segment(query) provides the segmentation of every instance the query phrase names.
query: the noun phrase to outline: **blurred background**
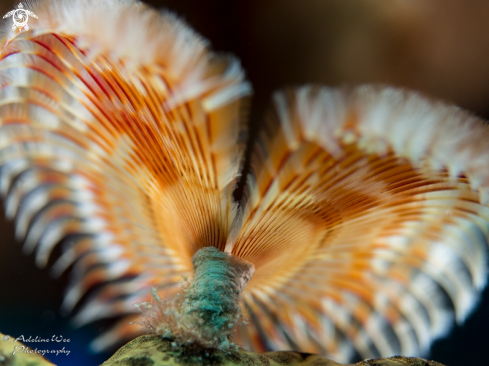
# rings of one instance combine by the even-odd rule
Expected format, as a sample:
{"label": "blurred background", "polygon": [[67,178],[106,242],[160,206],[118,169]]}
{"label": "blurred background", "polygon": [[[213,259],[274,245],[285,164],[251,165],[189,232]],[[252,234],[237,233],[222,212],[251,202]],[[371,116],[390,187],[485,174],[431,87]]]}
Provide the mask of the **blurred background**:
{"label": "blurred background", "polygon": [[[255,91],[250,116],[252,134],[267,108],[273,91],[286,86],[314,83],[333,85],[368,83],[383,83],[413,89],[458,105],[484,118],[489,119],[489,2],[485,0],[314,0],[303,1],[295,0],[176,0],[158,1],[146,1],[156,7],[170,9],[185,19],[190,25],[211,42],[215,50],[233,54],[240,58]],[[0,216],[0,331],[16,337],[23,335],[50,337],[55,333],[71,340],[69,344],[70,355],[50,356],[51,360],[60,365],[96,365],[105,360],[107,355],[92,356],[85,345],[108,326],[108,322],[100,322],[77,330],[69,327],[69,318],[58,312],[68,277],[55,280],[49,277],[48,270],[36,268],[33,257],[22,255],[21,244],[14,240],[13,227]],[[449,366],[478,365],[487,364],[489,359],[489,294],[487,290],[476,310],[463,326],[455,327],[450,336],[435,343],[430,357]],[[0,15],[12,9],[12,3],[1,0]]]}

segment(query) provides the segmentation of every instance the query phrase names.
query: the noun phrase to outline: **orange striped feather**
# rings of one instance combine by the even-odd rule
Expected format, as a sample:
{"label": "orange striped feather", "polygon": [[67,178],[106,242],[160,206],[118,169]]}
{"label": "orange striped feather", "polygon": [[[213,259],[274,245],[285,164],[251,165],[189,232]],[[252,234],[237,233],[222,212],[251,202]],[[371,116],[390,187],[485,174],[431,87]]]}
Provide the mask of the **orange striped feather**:
{"label": "orange striped feather", "polygon": [[[73,284],[68,290],[63,307],[70,311],[92,287],[104,284],[78,314],[75,319],[79,325],[96,318],[134,312],[134,303],[144,300],[152,286],[159,287],[163,296],[172,294],[192,268],[190,259],[199,248],[212,245],[223,249],[236,211],[230,197],[237,175],[243,147],[237,140],[244,129],[240,122],[243,99],[250,91],[238,62],[232,58],[218,56],[209,51],[205,42],[171,14],[162,14],[133,1],[65,1],[33,9],[40,19],[31,23],[31,32],[5,35],[0,64],[0,147],[1,189],[6,198],[8,217],[15,217],[18,238],[25,238],[26,252],[36,249],[36,261],[41,266],[46,265],[53,247],[64,239],[64,253],[53,268],[58,275],[75,261]],[[133,37],[135,32],[139,39],[133,39],[134,50],[127,52],[126,43],[116,47],[116,40]],[[123,25],[124,21],[138,23],[136,27],[113,33],[115,24]],[[117,339],[106,337],[93,343],[98,350]],[[125,321],[117,334],[121,337],[123,329],[137,329]],[[70,17],[79,17],[71,25],[68,21]],[[138,53],[147,51],[147,57],[142,59]],[[152,41],[143,49],[141,41]],[[92,38],[103,32],[98,40]]]}
{"label": "orange striped feather", "polygon": [[348,361],[356,349],[365,359],[381,355],[426,353],[432,341],[446,332],[451,323],[452,305],[457,320],[462,321],[471,310],[485,281],[489,213],[485,191],[489,185],[484,161],[489,161],[488,126],[459,109],[428,101],[415,94],[390,88],[363,87],[341,90],[306,86],[300,89],[274,94],[275,108],[254,146],[252,154],[252,172],[248,179],[249,197],[245,206],[241,230],[231,252],[254,263],[256,271],[248,286],[244,300],[250,313],[255,333],[261,340],[250,342],[250,346],[260,344],[262,349],[299,349],[303,351],[325,353],[339,361]]}

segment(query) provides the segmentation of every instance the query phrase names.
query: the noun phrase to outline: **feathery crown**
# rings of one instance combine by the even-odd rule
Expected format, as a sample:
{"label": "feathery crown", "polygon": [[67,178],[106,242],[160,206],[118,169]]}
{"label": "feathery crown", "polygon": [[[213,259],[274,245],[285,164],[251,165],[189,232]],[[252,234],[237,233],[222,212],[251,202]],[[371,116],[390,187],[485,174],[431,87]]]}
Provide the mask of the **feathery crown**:
{"label": "feathery crown", "polygon": [[[363,357],[425,353],[432,341],[446,333],[454,316],[461,322],[472,309],[485,282],[487,243],[489,235],[489,127],[464,111],[399,89],[364,86],[347,90],[307,86],[274,94],[274,107],[251,151],[251,168],[241,205],[231,196],[243,163],[242,137],[246,132],[241,113],[251,89],[237,60],[212,53],[206,42],[170,13],[160,14],[138,2],[107,0],[70,0],[36,7],[39,18],[26,33],[4,34],[0,65],[0,191],[6,198],[7,215],[15,219],[17,236],[24,239],[27,253],[36,249],[36,263],[46,265],[54,246],[63,245],[63,253],[52,269],[59,274],[73,264],[73,283],[62,306],[71,310],[90,289],[98,287],[74,319],[79,325],[103,317],[134,313],[133,304],[147,299],[151,286],[167,297],[178,289],[182,277],[191,273],[191,257],[199,249],[210,245],[253,263],[256,271],[243,293],[243,307],[250,315],[250,324],[239,328],[240,343],[256,350],[283,348],[325,353],[340,361],[349,360],[356,349]],[[93,343],[99,349],[141,331],[130,314],[119,326]]]}

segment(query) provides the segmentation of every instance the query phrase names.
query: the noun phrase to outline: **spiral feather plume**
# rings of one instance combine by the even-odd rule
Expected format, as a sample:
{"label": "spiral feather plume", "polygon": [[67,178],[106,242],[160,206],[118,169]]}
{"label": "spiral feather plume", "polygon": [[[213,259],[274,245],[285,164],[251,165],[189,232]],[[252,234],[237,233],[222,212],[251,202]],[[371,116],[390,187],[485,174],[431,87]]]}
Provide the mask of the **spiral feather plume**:
{"label": "spiral feather plume", "polygon": [[255,265],[255,274],[243,290],[241,305],[251,324],[238,326],[238,342],[256,351],[289,349],[326,354],[340,362],[348,361],[356,351],[364,358],[397,354],[424,355],[435,338],[445,335],[454,320],[463,321],[473,308],[486,281],[487,242],[489,235],[489,127],[482,121],[457,108],[399,89],[368,86],[346,89],[307,86],[275,93],[273,108],[251,149],[250,168],[243,195],[236,203],[232,193],[242,173],[246,127],[243,115],[251,89],[237,60],[213,53],[202,39],[172,14],[157,12],[136,1],[44,1],[33,8],[39,19],[29,19],[29,32],[9,31],[1,35],[0,74],[0,190],[5,198],[7,216],[15,220],[17,237],[24,240],[27,254],[35,250],[37,264],[45,267],[55,246],[62,245],[62,253],[52,268],[57,275],[72,266],[72,281],[62,306],[68,311],[89,296],[74,318],[79,325],[104,317],[125,316],[118,326],[92,343],[97,350],[140,333],[133,304],[147,300],[153,286],[161,296],[170,296],[181,287],[182,276],[192,276],[192,256],[201,248],[213,246]]}

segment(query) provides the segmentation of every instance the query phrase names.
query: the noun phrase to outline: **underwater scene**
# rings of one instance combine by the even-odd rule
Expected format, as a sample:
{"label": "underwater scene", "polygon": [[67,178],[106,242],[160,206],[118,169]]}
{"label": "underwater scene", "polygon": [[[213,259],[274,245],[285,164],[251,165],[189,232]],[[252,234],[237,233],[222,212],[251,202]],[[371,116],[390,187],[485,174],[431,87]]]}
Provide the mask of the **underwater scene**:
{"label": "underwater scene", "polygon": [[489,293],[488,288],[489,208],[489,71],[485,61],[489,56],[489,4],[485,1],[404,0],[250,1],[31,0],[0,3],[0,266],[0,365],[179,365],[334,366],[415,365],[448,366],[485,365],[489,362]]}

